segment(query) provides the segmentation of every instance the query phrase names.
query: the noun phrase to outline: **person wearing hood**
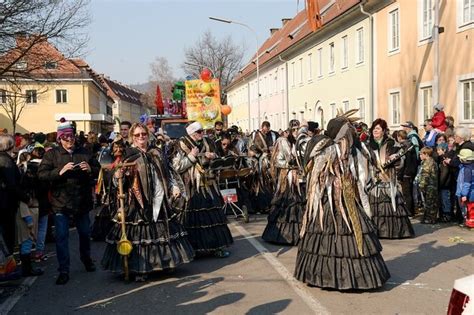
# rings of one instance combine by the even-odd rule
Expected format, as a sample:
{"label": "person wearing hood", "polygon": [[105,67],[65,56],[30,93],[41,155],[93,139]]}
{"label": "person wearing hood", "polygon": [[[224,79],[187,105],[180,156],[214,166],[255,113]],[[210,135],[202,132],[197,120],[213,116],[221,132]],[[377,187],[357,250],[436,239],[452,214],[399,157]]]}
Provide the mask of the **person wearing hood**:
{"label": "person wearing hood", "polygon": [[296,279],[312,286],[341,290],[368,290],[381,287],[390,278],[390,274],[381,254],[382,248],[375,228],[369,217],[370,207],[364,188],[369,177],[368,167],[369,161],[364,144],[360,143],[349,112],[338,116],[328,122],[325,134],[313,137],[308,143],[306,154],[307,184],[307,202],[302,223],[294,275]]}
{"label": "person wearing hood", "polygon": [[444,105],[439,103],[438,103],[433,106],[435,113],[431,119],[431,123],[432,127],[436,130],[437,133],[444,133],[448,127],[446,123],[446,117],[444,111]]}

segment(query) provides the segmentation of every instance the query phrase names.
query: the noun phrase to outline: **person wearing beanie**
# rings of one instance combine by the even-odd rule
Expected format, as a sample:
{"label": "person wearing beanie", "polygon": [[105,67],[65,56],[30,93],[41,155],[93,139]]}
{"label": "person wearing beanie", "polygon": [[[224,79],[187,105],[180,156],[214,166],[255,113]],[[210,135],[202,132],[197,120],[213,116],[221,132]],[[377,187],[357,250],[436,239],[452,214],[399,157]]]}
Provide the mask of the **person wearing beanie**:
{"label": "person wearing beanie", "polygon": [[227,224],[227,219],[223,209],[223,200],[220,194],[216,180],[210,171],[210,162],[216,158],[214,142],[208,138],[203,137],[203,126],[198,122],[192,122],[186,128],[187,135],[180,138],[176,144],[172,160],[172,167],[178,174],[185,186],[184,207],[182,214],[182,224],[188,233],[191,244],[198,255],[212,255],[222,258],[227,257],[231,254],[225,248],[233,244],[233,239]]}
{"label": "person wearing beanie", "polygon": [[62,119],[57,130],[57,138],[59,145],[45,153],[38,170],[38,177],[40,181],[50,182],[52,195],[51,204],[52,210],[55,214],[56,240],[56,250],[59,267],[59,275],[55,284],[62,285],[67,283],[69,279],[70,260],[69,247],[69,222],[73,218],[79,235],[80,249],[80,258],[87,272],[93,272],[96,268],[91,257],[90,244],[90,226],[89,213],[93,206],[92,193],[92,183],[99,173],[100,166],[96,159],[85,148],[75,145],[75,130],[72,123]]}

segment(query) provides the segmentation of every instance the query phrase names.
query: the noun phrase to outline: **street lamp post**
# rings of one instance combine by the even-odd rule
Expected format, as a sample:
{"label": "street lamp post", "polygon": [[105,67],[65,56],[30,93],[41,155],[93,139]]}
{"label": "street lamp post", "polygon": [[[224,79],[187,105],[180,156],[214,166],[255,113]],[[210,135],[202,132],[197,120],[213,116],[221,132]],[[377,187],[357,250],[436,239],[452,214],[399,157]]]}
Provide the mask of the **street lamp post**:
{"label": "street lamp post", "polygon": [[[246,28],[252,32],[255,36],[256,40],[256,65],[257,87],[257,106],[258,114],[257,121],[258,119],[258,124],[257,129],[260,125],[260,90],[259,69],[259,49],[258,38],[257,34],[253,28],[244,23],[236,21],[221,18],[213,17],[209,17],[209,19],[220,22],[230,24],[235,24],[240,25]],[[250,111],[250,103],[249,105],[249,130],[252,130],[251,124]]]}

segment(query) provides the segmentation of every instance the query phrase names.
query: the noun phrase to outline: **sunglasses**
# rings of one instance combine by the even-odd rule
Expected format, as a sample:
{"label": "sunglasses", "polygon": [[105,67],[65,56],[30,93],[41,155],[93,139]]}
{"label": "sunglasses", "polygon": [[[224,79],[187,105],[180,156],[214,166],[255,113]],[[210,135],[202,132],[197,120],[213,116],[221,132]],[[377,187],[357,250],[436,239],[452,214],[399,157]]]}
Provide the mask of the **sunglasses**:
{"label": "sunglasses", "polygon": [[142,137],[147,137],[148,135],[147,133],[143,132],[141,133],[133,134],[134,137],[137,138],[141,136]]}
{"label": "sunglasses", "polygon": [[198,130],[194,133],[202,134],[203,132],[203,130],[201,129],[199,130]]}
{"label": "sunglasses", "polygon": [[71,141],[75,139],[74,135],[64,135],[60,137],[61,140],[66,141]]}

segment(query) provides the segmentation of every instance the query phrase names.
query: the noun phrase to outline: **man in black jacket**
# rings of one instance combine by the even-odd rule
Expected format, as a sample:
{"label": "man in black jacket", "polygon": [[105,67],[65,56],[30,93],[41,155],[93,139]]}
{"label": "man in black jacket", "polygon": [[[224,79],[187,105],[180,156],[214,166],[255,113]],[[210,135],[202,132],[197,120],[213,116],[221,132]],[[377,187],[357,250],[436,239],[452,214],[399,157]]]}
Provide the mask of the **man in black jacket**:
{"label": "man in black jacket", "polygon": [[[405,156],[405,160],[403,166],[399,171],[398,176],[401,183],[403,197],[404,197],[407,209],[410,216],[414,216],[415,212],[415,208],[413,194],[413,182],[416,175],[417,174],[418,160],[415,150],[410,150]],[[400,130],[397,135],[398,141],[404,150],[406,150],[413,144],[409,138],[408,140],[408,133],[404,130]]]}
{"label": "man in black jacket", "polygon": [[29,196],[23,192],[20,186],[20,173],[16,164],[11,155],[15,142],[12,136],[5,134],[0,134],[0,232],[3,236],[8,250],[10,254],[13,254],[15,243],[15,219],[18,207],[20,201],[27,203],[29,202]]}
{"label": "man in black jacket", "polygon": [[69,250],[69,217],[74,218],[80,241],[80,258],[88,272],[95,271],[95,266],[90,256],[90,225],[89,212],[93,206],[92,191],[93,179],[97,177],[100,167],[97,161],[88,150],[82,147],[76,147],[73,125],[63,120],[58,128],[58,138],[59,146],[47,152],[42,159],[38,172],[39,179],[50,182],[51,192],[51,206],[55,216],[56,249],[59,266],[59,275],[55,284],[64,284],[68,282],[70,261]]}

